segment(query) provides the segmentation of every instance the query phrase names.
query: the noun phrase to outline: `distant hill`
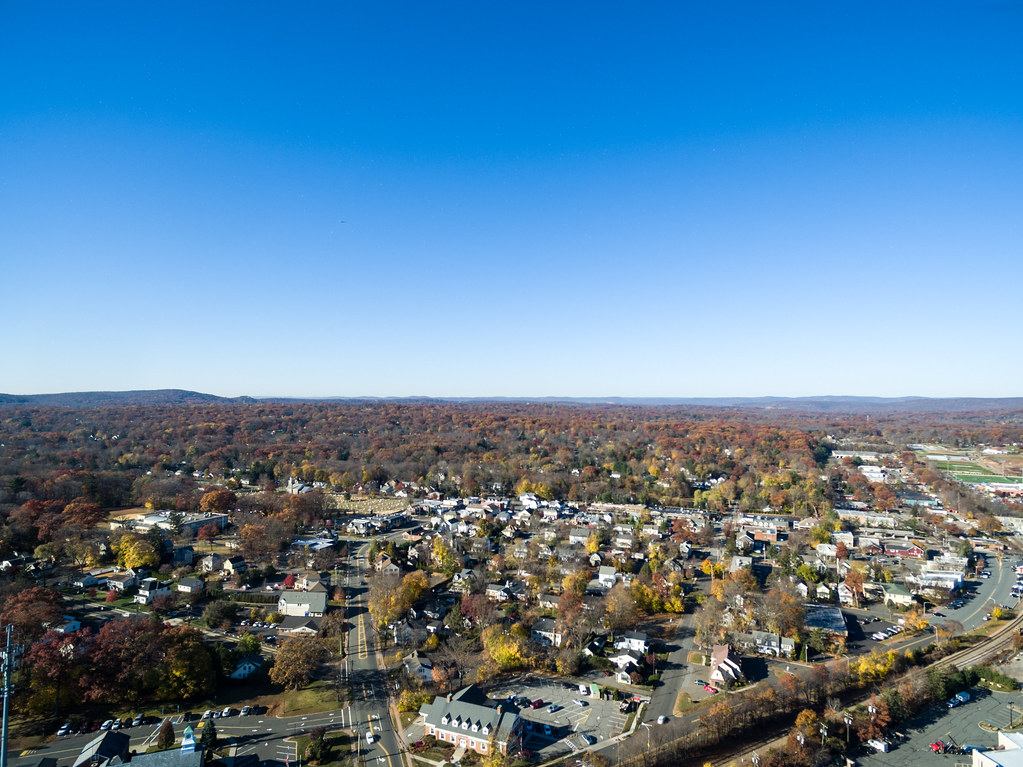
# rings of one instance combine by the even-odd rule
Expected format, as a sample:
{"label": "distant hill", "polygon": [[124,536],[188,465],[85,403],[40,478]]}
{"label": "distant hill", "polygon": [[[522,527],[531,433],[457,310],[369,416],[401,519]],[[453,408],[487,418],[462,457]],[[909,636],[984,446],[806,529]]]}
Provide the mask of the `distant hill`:
{"label": "distant hill", "polygon": [[858,396],[762,397],[683,398],[669,397],[652,398],[634,397],[446,397],[403,397],[257,398],[261,401],[278,402],[405,402],[412,403],[435,402],[485,403],[492,402],[556,403],[563,404],[639,406],[686,406],[710,408],[749,409],[824,413],[951,412],[1023,409],[1023,398],[946,398],[904,397],[894,398]]}
{"label": "distant hill", "polygon": [[255,402],[256,400],[248,397],[230,398],[178,389],[165,389],[161,390],[151,390],[92,392],[79,392],[48,394],[22,395],[0,394],[0,406],[33,407],[53,407],[82,408],[112,406],[152,406]]}
{"label": "distant hill", "polygon": [[823,413],[952,412],[1023,409],[1023,397],[1005,398],[960,398],[829,396],[793,397],[651,398],[610,397],[341,397],[315,398],[287,397],[244,397],[229,398],[186,390],[166,389],[113,392],[86,392],[28,395],[0,394],[0,407],[53,407],[82,408],[108,406],[146,406],[248,403],[261,402],[338,402],[454,402],[484,404],[491,402],[557,403],[589,405],[654,406],[690,406],[694,407],[769,410]]}

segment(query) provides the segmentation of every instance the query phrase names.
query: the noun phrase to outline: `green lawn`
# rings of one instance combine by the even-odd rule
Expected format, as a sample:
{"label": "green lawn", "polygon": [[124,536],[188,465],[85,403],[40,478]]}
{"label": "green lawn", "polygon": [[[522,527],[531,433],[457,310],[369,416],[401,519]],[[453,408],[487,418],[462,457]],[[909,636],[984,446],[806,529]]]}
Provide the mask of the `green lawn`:
{"label": "green lawn", "polygon": [[1007,477],[990,474],[959,474],[957,473],[952,476],[957,480],[962,482],[978,484],[991,483],[1003,483],[1018,484],[1023,483],[1023,478],[1017,477]]}
{"label": "green lawn", "polygon": [[988,474],[992,472],[977,464],[968,462],[939,462],[935,465],[941,470],[951,472],[967,472],[979,474]]}

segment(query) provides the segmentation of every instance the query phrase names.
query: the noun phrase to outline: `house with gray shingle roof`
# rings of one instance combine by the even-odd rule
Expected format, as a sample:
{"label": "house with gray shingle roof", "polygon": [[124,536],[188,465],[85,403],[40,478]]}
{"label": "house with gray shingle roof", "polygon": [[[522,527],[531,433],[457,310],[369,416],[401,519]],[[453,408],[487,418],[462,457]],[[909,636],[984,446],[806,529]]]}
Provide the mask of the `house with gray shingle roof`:
{"label": "house with gray shingle roof", "polygon": [[313,590],[308,592],[296,591],[283,591],[280,596],[277,610],[286,616],[311,617],[322,617],[326,609],[328,596],[325,590]]}
{"label": "house with gray shingle roof", "polygon": [[425,734],[443,741],[487,756],[495,746],[503,755],[507,753],[508,742],[518,733],[521,726],[517,708],[506,703],[493,701],[476,685],[471,685],[451,695],[438,697],[421,707],[420,713],[424,718]]}

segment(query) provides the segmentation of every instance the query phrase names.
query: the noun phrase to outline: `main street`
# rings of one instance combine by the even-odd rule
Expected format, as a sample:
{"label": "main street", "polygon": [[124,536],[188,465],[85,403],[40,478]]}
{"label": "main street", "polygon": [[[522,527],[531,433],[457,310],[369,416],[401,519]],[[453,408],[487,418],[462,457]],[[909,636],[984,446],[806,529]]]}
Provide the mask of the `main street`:
{"label": "main street", "polygon": [[[283,763],[288,756],[292,764],[297,763],[296,744],[287,739],[323,726],[328,732],[341,729],[352,730],[357,734],[357,745],[352,744],[365,761],[379,767],[401,767],[400,745],[390,717],[386,673],[381,669],[377,635],[368,611],[368,587],[365,579],[368,563],[369,543],[363,543],[349,558],[346,582],[346,630],[340,670],[342,687],[351,690],[351,701],[332,711],[295,717],[233,716],[214,720],[219,740],[234,747],[237,755],[255,754],[262,763]],[[55,758],[60,767],[72,764],[85,745],[102,733],[98,731],[54,739],[41,746],[9,755],[9,763],[14,767],[29,767],[45,757]],[[156,741],[158,723],[120,730],[130,737],[129,750],[142,754]],[[175,736],[179,741],[186,725],[177,714],[167,714],[175,724]],[[199,738],[201,732],[200,723],[193,721],[191,725]]]}

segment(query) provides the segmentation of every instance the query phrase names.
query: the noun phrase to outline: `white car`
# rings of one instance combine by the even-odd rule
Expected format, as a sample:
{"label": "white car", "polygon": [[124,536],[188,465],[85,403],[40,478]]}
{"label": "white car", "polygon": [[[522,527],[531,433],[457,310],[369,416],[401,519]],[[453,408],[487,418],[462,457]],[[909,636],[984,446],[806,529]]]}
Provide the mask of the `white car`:
{"label": "white car", "polygon": [[668,717],[663,715],[658,717],[657,722],[659,724],[666,724],[668,721]]}
{"label": "white car", "polygon": [[369,730],[366,734],[366,740],[367,744],[373,744],[375,739],[374,734],[370,731]]}
{"label": "white car", "polygon": [[586,702],[580,699],[572,699],[572,702],[576,705],[582,707],[584,707],[588,705]]}

